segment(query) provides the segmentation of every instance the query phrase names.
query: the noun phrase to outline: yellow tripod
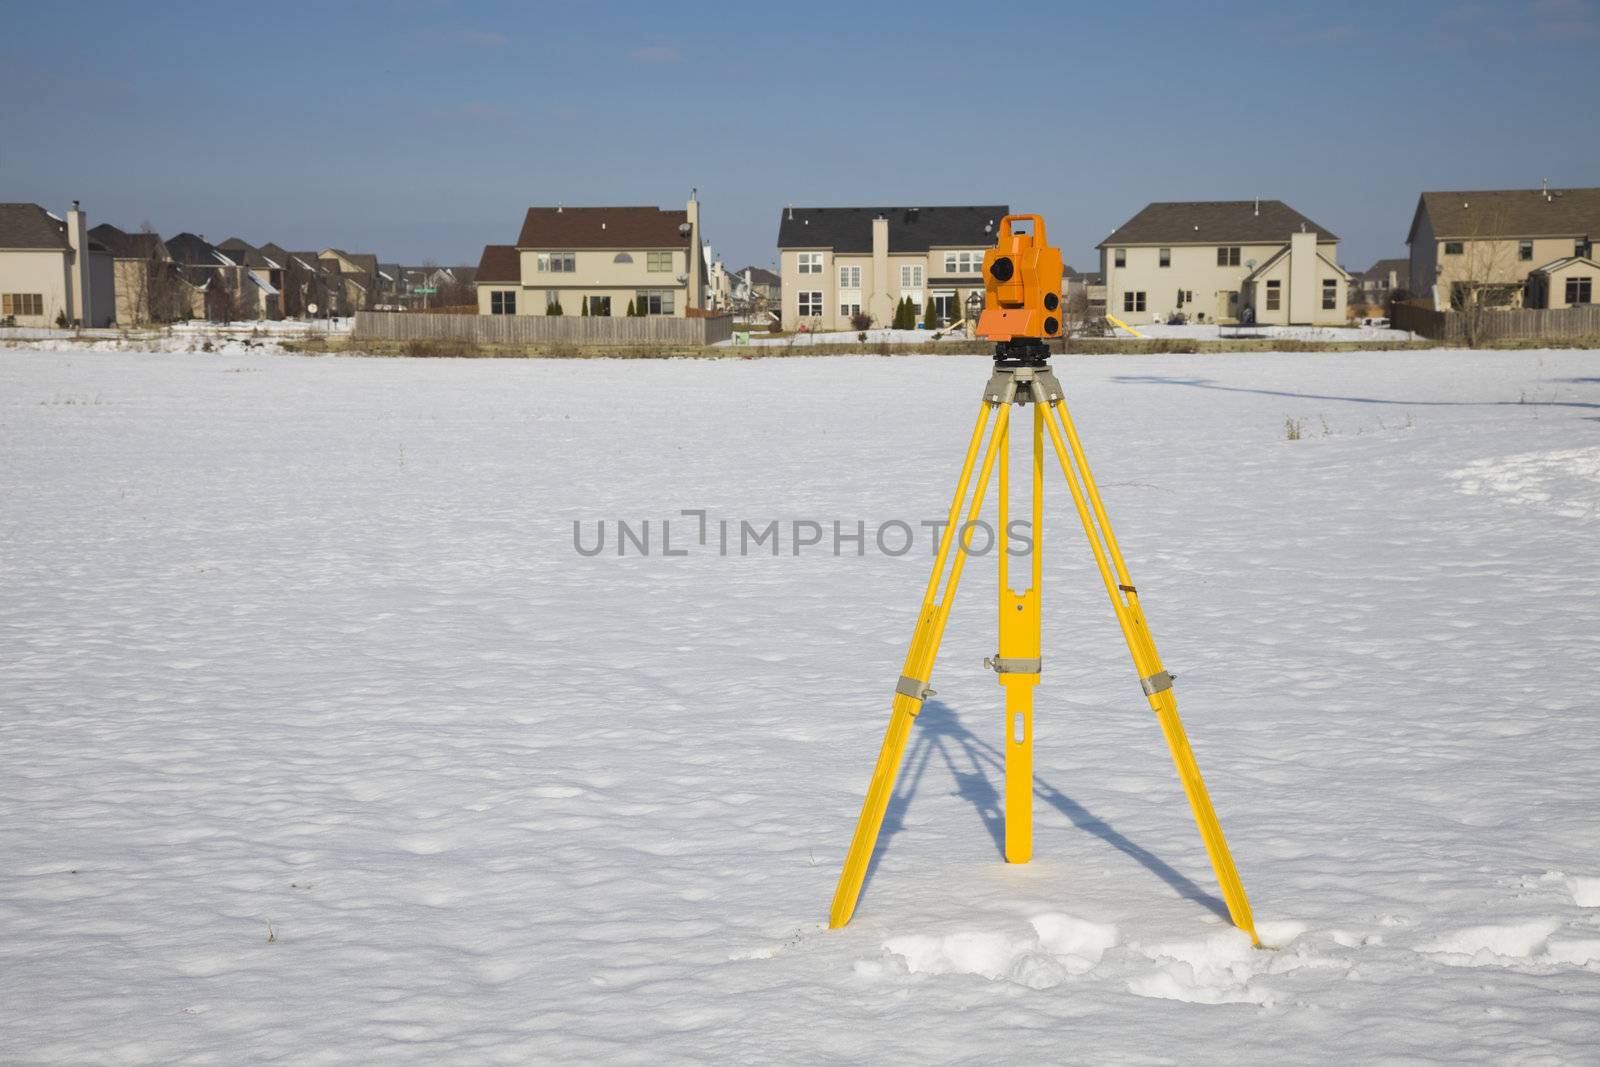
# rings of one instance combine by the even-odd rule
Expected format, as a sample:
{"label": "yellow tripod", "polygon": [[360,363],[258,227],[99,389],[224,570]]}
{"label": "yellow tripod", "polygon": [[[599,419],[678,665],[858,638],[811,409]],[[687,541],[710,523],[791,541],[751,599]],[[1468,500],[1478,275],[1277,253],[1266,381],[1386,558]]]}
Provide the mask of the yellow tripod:
{"label": "yellow tripod", "polygon": [[1003,362],[998,357],[966,455],[894,700],[891,718],[831,907],[830,926],[846,925],[854,911],[915,717],[931,691],[928,682],[968,552],[962,531],[979,517],[991,473],[999,470],[999,538],[1005,539],[1008,520],[1010,415],[1013,404],[1033,404],[1031,585],[1021,594],[1010,589],[1006,550],[999,551],[999,652],[984,664],[996,670],[1005,692],[1005,856],[1010,863],[1028,862],[1032,851],[1032,785],[1033,691],[1040,678],[1040,596],[1044,438],[1049,436],[1147,698],[1161,726],[1234,924],[1259,945],[1249,904],[1177,712],[1171,675],[1163,669],[1059,383],[1043,358]]}

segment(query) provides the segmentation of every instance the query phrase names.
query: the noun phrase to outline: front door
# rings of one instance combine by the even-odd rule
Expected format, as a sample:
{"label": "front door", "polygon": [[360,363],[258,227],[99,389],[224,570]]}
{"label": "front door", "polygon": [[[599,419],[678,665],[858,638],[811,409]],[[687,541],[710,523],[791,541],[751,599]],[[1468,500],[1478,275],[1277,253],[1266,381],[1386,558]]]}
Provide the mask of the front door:
{"label": "front door", "polygon": [[1218,291],[1217,298],[1216,318],[1226,320],[1239,318],[1239,291]]}

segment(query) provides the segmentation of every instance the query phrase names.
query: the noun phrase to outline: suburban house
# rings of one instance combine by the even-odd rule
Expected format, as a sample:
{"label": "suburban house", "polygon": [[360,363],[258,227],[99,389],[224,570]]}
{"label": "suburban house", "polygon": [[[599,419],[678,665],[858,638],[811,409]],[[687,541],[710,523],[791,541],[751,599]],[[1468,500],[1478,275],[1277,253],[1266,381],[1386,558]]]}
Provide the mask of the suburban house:
{"label": "suburban house", "polygon": [[735,310],[745,314],[776,312],[781,308],[781,279],[779,275],[759,267],[748,266],[731,274],[731,295]]}
{"label": "suburban house", "polygon": [[370,253],[349,253],[336,248],[327,248],[316,254],[317,258],[331,272],[337,275],[343,304],[347,310],[368,309],[383,301],[384,287],[377,256]]}
{"label": "suburban house", "polygon": [[[264,275],[240,262],[199,235],[183,232],[165,242],[169,257],[178,268],[178,276],[188,288],[188,315],[215,320],[268,318],[278,316],[279,292]],[[235,245],[235,254],[244,256]]]}
{"label": "suburban house", "polygon": [[1069,315],[1094,320],[1102,319],[1106,312],[1106,289],[1104,276],[1097,272],[1079,272],[1068,266],[1063,271],[1062,291],[1065,298]]}
{"label": "suburban house", "polygon": [[1379,259],[1367,270],[1354,278],[1352,284],[1352,299],[1359,297],[1361,303],[1384,306],[1397,293],[1409,293],[1409,259],[1399,258]]}
{"label": "suburban house", "polygon": [[284,282],[285,268],[283,263],[237,237],[231,237],[216,246],[219,253],[249,274],[241,280],[248,282],[255,297],[256,317],[260,319],[278,319],[283,317],[281,291]]}
{"label": "suburban house", "polygon": [[0,321],[29,326],[56,326],[59,320],[89,326],[108,326],[115,318],[116,310],[114,257],[108,248],[90,237],[85,215],[76,201],[64,220],[33,203],[0,203]]}
{"label": "suburban house", "polygon": [[1267,324],[1344,324],[1349,274],[1338,265],[1338,237],[1278,200],[1150,203],[1099,244],[1109,314],[1131,325],[1164,322],[1179,314],[1192,321],[1249,320]]}
{"label": "suburban house", "polygon": [[981,299],[984,288],[982,261],[984,252],[996,244],[996,227],[1009,210],[1005,205],[973,206],[787,208],[781,213],[778,240],[781,275],[791,281],[781,292],[781,316],[784,329],[850,329],[852,316],[865,312],[877,326],[889,326],[899,303],[908,297],[916,307],[920,322],[926,301],[933,301],[941,322],[952,322],[965,317],[964,303],[975,291]]}
{"label": "suburban house", "polygon": [[479,312],[486,315],[541,315],[552,314],[624,317],[632,310],[638,315],[684,317],[706,305],[698,200],[691,196],[685,210],[665,210],[654,207],[529,207],[515,245],[486,245],[476,278]]}
{"label": "suburban house", "polygon": [[177,317],[183,307],[175,305],[172,298],[174,286],[172,261],[159,235],[152,232],[129,233],[109,223],[103,223],[89,230],[90,239],[109,249],[114,261],[115,321],[122,325],[134,325]]}
{"label": "suburban house", "polygon": [[294,317],[308,316],[314,314],[319,315],[348,313],[348,308],[339,306],[340,276],[310,251],[292,252],[272,242],[259,247],[260,254],[281,265],[281,283],[273,282],[279,290],[283,315]]}
{"label": "suburban house", "polygon": [[[1567,278],[1595,277],[1594,242],[1600,235],[1600,188],[1541,189],[1421,193],[1409,232],[1410,274],[1418,296],[1431,301],[1436,311],[1473,305],[1511,307],[1560,307],[1589,301],[1567,299]],[[1572,296],[1582,296],[1582,283],[1573,285]]]}

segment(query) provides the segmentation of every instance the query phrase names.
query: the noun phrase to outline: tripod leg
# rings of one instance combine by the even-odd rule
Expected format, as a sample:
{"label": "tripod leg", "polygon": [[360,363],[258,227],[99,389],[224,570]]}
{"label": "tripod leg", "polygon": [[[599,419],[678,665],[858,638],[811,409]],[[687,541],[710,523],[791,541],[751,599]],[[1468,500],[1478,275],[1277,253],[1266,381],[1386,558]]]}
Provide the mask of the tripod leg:
{"label": "tripod leg", "polygon": [[1008,863],[1026,863],[1032,858],[1033,724],[1034,690],[1040,679],[1041,555],[1039,541],[1042,507],[1042,414],[1035,404],[1031,470],[1032,538],[1030,582],[1020,593],[1011,589],[1009,565],[1009,440],[1002,445],[999,470],[999,530],[1003,543],[999,558],[999,597],[998,654],[993,663],[1005,692],[1004,744],[1005,780],[1004,848]]}
{"label": "tripod leg", "polygon": [[[1048,401],[1051,412],[1062,422],[1058,429],[1055,418],[1047,420],[1048,430],[1090,545],[1152,710],[1156,713],[1234,924],[1249,934],[1254,944],[1259,945],[1250,906],[1179,716],[1169,674],[1163,668],[1115,537],[1065,402],[1057,397]],[[1036,405],[1047,404],[1043,388],[1034,383]]]}
{"label": "tripod leg", "polygon": [[926,686],[968,552],[964,542],[955,553],[941,596],[935,599],[956,539],[961,536],[958,524],[975,469],[977,454],[991,409],[998,410],[966,513],[967,523],[977,519],[1000,444],[1009,423],[1009,406],[985,402],[972,436],[905,663],[904,670],[893,701],[891,717],[830,909],[830,926],[837,929],[850,921],[872,856],[913,721],[929,691]]}

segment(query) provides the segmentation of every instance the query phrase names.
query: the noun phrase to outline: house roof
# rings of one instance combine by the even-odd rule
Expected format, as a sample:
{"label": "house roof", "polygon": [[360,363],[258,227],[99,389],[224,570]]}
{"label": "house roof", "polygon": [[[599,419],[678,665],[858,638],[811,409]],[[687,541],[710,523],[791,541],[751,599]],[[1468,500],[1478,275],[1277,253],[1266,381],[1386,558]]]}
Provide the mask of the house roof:
{"label": "house roof", "polygon": [[687,210],[664,210],[653,207],[533,207],[528,209],[516,244],[516,248],[553,249],[616,249],[687,248],[690,236],[679,229],[688,223]]}
{"label": "house roof", "polygon": [[339,257],[355,265],[360,273],[376,276],[379,272],[377,255],[368,253],[349,253],[337,248],[329,247],[322,255],[331,255]]}
{"label": "house roof", "polygon": [[[1262,278],[1279,263],[1291,255],[1291,249],[1289,245],[1285,245],[1270,256],[1258,267],[1251,271],[1244,280],[1248,282]],[[1329,258],[1319,252],[1317,257],[1320,261],[1339,273],[1347,281],[1350,277],[1350,273]]]}
{"label": "house roof", "polygon": [[37,204],[29,203],[0,203],[0,249],[27,249],[70,250],[70,245],[66,237],[65,223]]}
{"label": "house roof", "polygon": [[990,247],[996,243],[995,228],[1009,210],[1006,205],[965,206],[786,208],[781,212],[777,244],[779,248],[829,248],[838,253],[870,253],[872,249],[872,222],[880,216],[887,218],[889,253],[925,252],[934,247]]}
{"label": "house roof", "polygon": [[520,283],[520,258],[516,246],[504,245],[486,245],[476,271],[476,280],[478,284],[511,282]]}
{"label": "house roof", "polygon": [[456,266],[449,269],[458,283],[465,285],[473,285],[477,279],[478,271],[477,266]]}
{"label": "house roof", "polygon": [[1435,239],[1487,237],[1600,237],[1600,188],[1543,189],[1442,192],[1425,192],[1421,194],[1407,242],[1411,244],[1423,211],[1429,216]]}
{"label": "house roof", "polygon": [[776,286],[781,284],[780,276],[769,270],[754,266],[748,266],[732,273],[742,278],[748,273],[751,284],[756,285]]}
{"label": "house roof", "polygon": [[217,245],[218,249],[226,254],[237,263],[253,269],[278,269],[282,264],[270,257],[263,251],[236,237],[231,237]]}
{"label": "house roof", "polygon": [[1409,260],[1405,258],[1385,258],[1377,261],[1359,276],[1365,280],[1378,281],[1387,281],[1390,272],[1395,272],[1403,288],[1407,284],[1409,277]]}
{"label": "house roof", "polygon": [[117,259],[138,259],[161,258],[165,250],[159,235],[154,233],[129,233],[106,222],[89,230],[89,236],[106,247]]}
{"label": "house roof", "polygon": [[1600,265],[1589,257],[1567,256],[1556,260],[1537,268],[1529,273],[1534,274],[1552,275],[1575,266],[1600,271]]}
{"label": "house roof", "polygon": [[1279,200],[1240,200],[1236,201],[1165,202],[1151,203],[1114,231],[1097,246],[1148,244],[1215,244],[1219,243],[1260,244],[1286,241],[1291,233],[1303,229],[1318,233],[1318,243],[1337,242],[1340,238]]}
{"label": "house roof", "polygon": [[217,267],[225,264],[218,256],[216,247],[195,234],[185,232],[177,235],[165,242],[169,254],[174,262],[188,266]]}

